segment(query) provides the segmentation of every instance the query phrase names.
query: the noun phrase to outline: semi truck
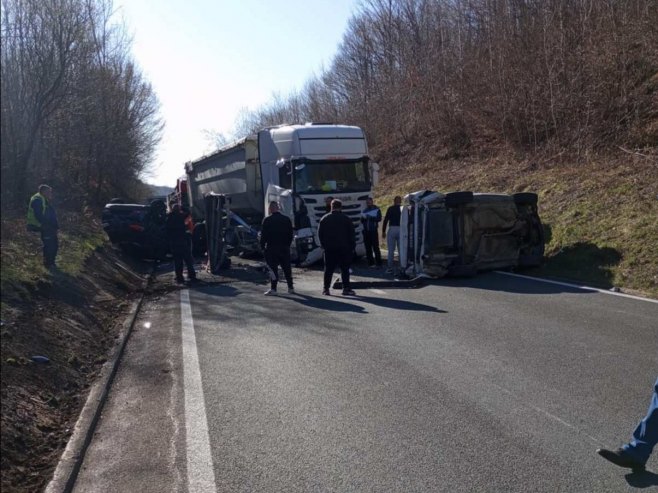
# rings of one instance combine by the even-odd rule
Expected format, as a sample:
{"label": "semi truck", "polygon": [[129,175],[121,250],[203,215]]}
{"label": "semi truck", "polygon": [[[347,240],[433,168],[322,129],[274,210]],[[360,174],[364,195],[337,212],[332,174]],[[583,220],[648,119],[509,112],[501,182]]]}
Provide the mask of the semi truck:
{"label": "semi truck", "polygon": [[360,127],[346,125],[309,123],[301,125],[282,125],[263,129],[214,152],[185,164],[186,179],[184,187],[195,223],[194,239],[197,244],[205,235],[207,218],[204,197],[211,195],[222,195],[228,199],[227,214],[231,215],[223,230],[226,245],[235,252],[250,252],[258,250],[257,232],[271,200],[279,203],[281,213],[290,217],[294,225],[295,235],[291,250],[293,260],[304,267],[321,259],[322,253],[317,235],[318,223],[326,212],[326,198],[341,199],[344,213],[352,219],[355,228],[357,256],[365,254],[360,214],[378,179],[378,165],[369,158],[365,134]]}

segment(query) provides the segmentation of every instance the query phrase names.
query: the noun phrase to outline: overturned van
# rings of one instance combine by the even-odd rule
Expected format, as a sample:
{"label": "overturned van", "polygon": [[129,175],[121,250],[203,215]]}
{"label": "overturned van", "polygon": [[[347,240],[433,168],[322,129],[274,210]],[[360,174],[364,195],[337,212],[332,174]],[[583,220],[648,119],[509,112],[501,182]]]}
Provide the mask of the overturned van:
{"label": "overturned van", "polygon": [[544,232],[537,210],[537,195],[533,193],[519,193],[512,195],[461,192],[443,193],[432,191],[419,191],[405,196],[401,217],[400,258],[401,271],[408,276],[442,277],[447,276],[471,276],[482,270],[541,265],[545,246]]}

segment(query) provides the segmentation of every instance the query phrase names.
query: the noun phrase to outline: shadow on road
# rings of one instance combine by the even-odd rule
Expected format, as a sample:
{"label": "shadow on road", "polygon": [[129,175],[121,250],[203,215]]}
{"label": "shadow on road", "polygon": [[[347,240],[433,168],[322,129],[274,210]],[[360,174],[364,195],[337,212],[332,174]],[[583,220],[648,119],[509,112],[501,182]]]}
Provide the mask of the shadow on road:
{"label": "shadow on road", "polygon": [[631,487],[638,488],[646,488],[654,486],[658,486],[658,474],[648,471],[642,471],[640,472],[633,472],[625,476],[626,481]]}
{"label": "shadow on road", "polygon": [[445,311],[432,306],[403,300],[381,297],[362,296],[357,293],[356,299],[379,306],[386,308],[389,308],[397,310],[418,311],[422,311],[438,313],[448,313]]}
{"label": "shadow on road", "polygon": [[493,272],[481,273],[472,278],[446,278],[428,281],[428,284],[438,286],[498,291],[520,294],[540,295],[564,293],[577,294],[594,294],[598,292],[592,289],[582,288],[575,288],[528,279],[504,275]]}
{"label": "shadow on road", "polygon": [[306,306],[323,310],[362,313],[368,313],[363,307],[342,301],[330,296],[316,297],[298,293],[297,295],[287,298]]}
{"label": "shadow on road", "polygon": [[237,288],[227,284],[215,284],[202,281],[198,281],[190,285],[190,288],[200,291],[213,296],[224,297],[234,297],[241,293]]}

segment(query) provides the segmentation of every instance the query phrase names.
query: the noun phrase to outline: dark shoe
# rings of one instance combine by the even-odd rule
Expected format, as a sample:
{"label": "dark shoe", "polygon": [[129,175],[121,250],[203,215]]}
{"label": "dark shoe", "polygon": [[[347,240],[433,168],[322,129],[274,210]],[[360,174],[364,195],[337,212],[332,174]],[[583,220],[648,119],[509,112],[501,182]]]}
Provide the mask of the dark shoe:
{"label": "dark shoe", "polygon": [[345,296],[352,296],[356,295],[355,291],[350,289],[346,289],[342,291],[342,294]]}
{"label": "dark shoe", "polygon": [[326,296],[330,295],[330,290],[328,288],[324,288],[322,291],[323,296],[324,295],[328,295]]}
{"label": "dark shoe", "polygon": [[597,453],[607,460],[620,467],[629,468],[635,471],[641,471],[645,469],[645,465],[639,462],[635,459],[627,452],[621,448],[614,451],[606,449],[598,449]]}

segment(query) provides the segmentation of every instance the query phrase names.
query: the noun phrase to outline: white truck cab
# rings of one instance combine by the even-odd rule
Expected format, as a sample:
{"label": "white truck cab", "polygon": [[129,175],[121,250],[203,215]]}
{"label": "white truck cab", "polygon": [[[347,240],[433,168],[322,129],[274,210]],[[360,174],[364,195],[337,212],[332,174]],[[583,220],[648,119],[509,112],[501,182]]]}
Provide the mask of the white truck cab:
{"label": "white truck cab", "polygon": [[289,216],[293,222],[296,234],[292,251],[294,260],[303,265],[309,265],[321,259],[322,253],[317,235],[318,222],[326,212],[325,200],[328,196],[343,201],[343,211],[354,222],[358,255],[365,254],[360,214],[378,179],[378,166],[369,159],[366,139],[363,130],[355,126],[307,123],[303,125],[283,125],[265,129],[223,148],[212,154],[186,164],[191,203],[199,221],[203,219],[203,197],[210,193],[225,194],[230,200],[230,210],[254,227],[259,227],[271,201],[279,202],[282,213]]}

